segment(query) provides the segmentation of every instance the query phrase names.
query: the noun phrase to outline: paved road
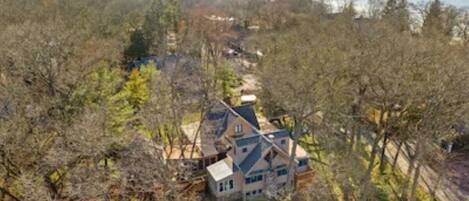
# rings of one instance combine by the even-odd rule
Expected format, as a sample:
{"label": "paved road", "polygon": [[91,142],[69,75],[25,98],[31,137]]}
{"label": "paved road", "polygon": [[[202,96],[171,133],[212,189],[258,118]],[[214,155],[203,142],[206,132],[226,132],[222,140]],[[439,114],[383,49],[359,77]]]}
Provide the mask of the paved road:
{"label": "paved road", "polygon": [[[469,196],[463,194],[456,185],[445,178],[443,178],[440,182],[435,194],[437,199],[440,201],[469,201]],[[438,179],[437,173],[432,169],[424,164],[421,168],[419,183],[420,186],[429,192],[435,187]],[[407,153],[402,149],[397,162],[397,167],[403,172],[407,172],[409,165],[409,158]],[[387,158],[393,158],[397,151],[397,146],[394,142],[390,142],[387,147],[386,154]]]}

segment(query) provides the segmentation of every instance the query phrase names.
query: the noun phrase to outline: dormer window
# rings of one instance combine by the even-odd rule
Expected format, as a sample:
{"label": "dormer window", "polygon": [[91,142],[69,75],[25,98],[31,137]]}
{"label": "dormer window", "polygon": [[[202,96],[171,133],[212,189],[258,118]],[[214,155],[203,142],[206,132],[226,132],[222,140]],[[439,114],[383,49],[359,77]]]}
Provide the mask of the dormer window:
{"label": "dormer window", "polygon": [[235,133],[238,134],[242,132],[242,126],[243,125],[239,124],[235,126]]}

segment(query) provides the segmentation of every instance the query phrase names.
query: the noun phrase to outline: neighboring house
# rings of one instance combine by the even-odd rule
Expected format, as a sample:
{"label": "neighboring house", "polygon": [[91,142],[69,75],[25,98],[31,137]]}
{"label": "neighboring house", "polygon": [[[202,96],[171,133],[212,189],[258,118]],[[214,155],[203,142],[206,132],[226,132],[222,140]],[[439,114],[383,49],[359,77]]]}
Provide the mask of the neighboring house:
{"label": "neighboring house", "polygon": [[[292,142],[289,131],[278,129],[268,122],[258,120],[252,105],[244,105],[232,107],[221,101],[209,111],[200,128],[197,122],[182,127],[189,140],[196,139],[197,155],[198,162],[192,166],[194,170],[207,170],[208,187],[212,195],[218,199],[247,199],[268,194],[274,194],[287,183],[287,174],[291,174],[296,183],[312,175],[309,166],[309,156],[302,147],[298,146],[295,161],[295,171],[287,171]],[[198,129],[200,133],[196,134]],[[190,161],[194,161],[194,157]]]}

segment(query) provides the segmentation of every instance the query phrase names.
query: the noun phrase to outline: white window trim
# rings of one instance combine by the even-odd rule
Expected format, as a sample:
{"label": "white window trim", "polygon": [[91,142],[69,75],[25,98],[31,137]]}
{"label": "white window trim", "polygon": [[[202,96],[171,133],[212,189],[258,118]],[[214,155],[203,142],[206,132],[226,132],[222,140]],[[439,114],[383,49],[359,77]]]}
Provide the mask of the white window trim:
{"label": "white window trim", "polygon": [[236,125],[235,126],[235,133],[238,134],[243,132],[243,129],[242,124],[238,124]]}

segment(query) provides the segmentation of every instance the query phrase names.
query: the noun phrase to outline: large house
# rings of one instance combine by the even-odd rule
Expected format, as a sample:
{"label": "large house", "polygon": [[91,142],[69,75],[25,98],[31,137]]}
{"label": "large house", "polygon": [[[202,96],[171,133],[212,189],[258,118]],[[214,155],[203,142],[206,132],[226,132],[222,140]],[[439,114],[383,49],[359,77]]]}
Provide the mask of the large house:
{"label": "large house", "polygon": [[248,104],[232,107],[220,100],[207,114],[201,125],[197,123],[183,126],[183,130],[189,139],[195,139],[196,151],[191,153],[192,157],[188,157],[189,154],[179,154],[175,157],[185,158],[193,171],[201,170],[207,173],[208,188],[213,196],[219,200],[246,199],[267,195],[275,195],[287,183],[287,175],[290,174],[297,186],[308,177],[312,175],[309,166],[308,155],[302,147],[297,147],[294,163],[294,171],[288,171],[292,142],[289,131],[277,128],[264,119],[257,118],[252,104]]}

